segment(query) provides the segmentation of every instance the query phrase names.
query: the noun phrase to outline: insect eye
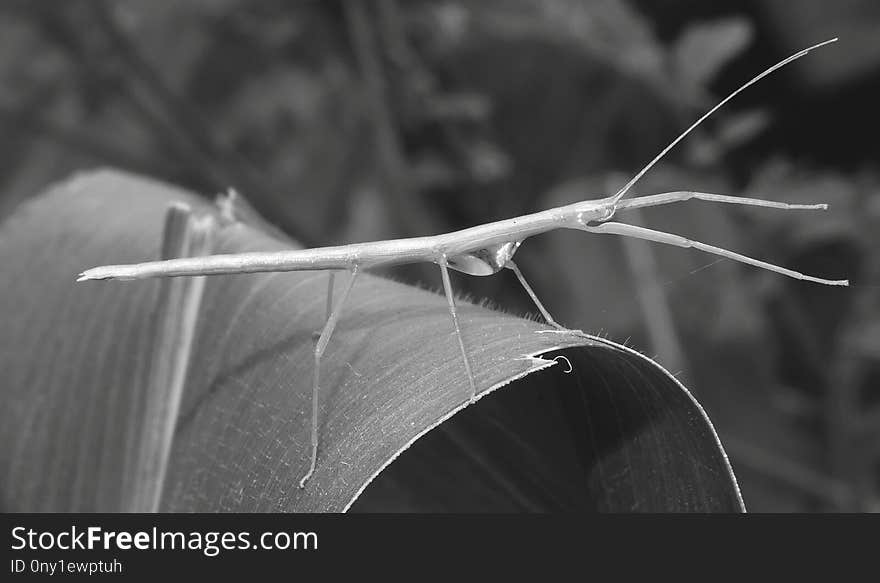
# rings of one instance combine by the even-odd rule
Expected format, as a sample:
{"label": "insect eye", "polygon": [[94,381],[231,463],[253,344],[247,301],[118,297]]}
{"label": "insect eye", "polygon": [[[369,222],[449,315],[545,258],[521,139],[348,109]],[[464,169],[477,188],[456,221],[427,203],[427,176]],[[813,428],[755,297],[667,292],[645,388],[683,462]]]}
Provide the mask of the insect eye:
{"label": "insect eye", "polygon": [[601,210],[602,212],[599,217],[590,222],[598,223],[602,223],[607,221],[611,219],[614,215],[616,210],[615,206],[609,206]]}
{"label": "insect eye", "polygon": [[614,206],[610,206],[596,210],[598,210],[597,216],[592,213],[588,216],[583,213],[577,214],[577,222],[585,227],[590,226],[596,226],[611,219],[614,215],[616,210]]}

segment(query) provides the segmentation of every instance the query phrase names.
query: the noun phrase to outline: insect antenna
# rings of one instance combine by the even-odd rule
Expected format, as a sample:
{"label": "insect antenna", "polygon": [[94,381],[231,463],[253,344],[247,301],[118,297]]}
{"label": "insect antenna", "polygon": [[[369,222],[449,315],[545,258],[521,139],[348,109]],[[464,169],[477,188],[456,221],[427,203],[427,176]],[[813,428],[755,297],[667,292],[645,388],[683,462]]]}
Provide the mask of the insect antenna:
{"label": "insect antenna", "polygon": [[670,143],[654,158],[624,185],[612,198],[612,202],[616,204],[632,187],[646,173],[674,147],[704,121],[745,89],[784,66],[800,58],[813,50],[837,41],[835,37],[802,50],[773,65],[735,90],[699,118]]}

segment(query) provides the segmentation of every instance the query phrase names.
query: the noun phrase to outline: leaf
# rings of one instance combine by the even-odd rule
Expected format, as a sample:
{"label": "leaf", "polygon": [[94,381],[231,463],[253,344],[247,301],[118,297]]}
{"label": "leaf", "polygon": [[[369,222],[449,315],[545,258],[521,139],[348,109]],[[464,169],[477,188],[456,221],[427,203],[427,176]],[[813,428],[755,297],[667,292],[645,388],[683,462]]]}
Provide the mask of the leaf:
{"label": "leaf", "polygon": [[[313,336],[325,316],[326,274],[305,272],[212,277],[207,279],[161,507],[165,511],[523,510],[684,511],[738,511],[743,508],[731,469],[708,419],[686,390],[656,363],[623,346],[573,332],[550,332],[537,323],[460,302],[461,323],[481,394],[505,388],[467,408],[468,385],[443,296],[368,275],[358,280],[325,356],[320,411],[320,446],[317,471],[304,490],[296,486],[308,465]],[[4,511],[116,511],[124,498],[126,454],[144,420],[144,380],[147,374],[159,281],[73,283],[77,273],[94,265],[147,260],[158,256],[163,217],[170,202],[183,202],[198,212],[216,212],[206,201],[166,185],[111,170],[77,176],[23,205],[0,227],[0,263],[2,267],[0,361],[4,380],[0,421],[2,503]],[[285,244],[238,223],[216,232],[215,249],[222,252],[285,248]],[[563,353],[573,366],[570,375],[548,357]]]}

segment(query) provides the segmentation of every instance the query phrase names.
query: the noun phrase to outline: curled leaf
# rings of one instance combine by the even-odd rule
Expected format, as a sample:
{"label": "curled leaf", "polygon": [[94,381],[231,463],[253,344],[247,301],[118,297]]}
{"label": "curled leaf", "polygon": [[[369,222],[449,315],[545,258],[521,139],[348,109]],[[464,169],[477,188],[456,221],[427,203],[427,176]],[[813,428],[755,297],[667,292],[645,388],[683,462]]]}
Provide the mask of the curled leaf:
{"label": "curled leaf", "polygon": [[[296,485],[308,466],[314,333],[324,319],[327,273],[304,272],[210,277],[206,281],[160,507],[163,511],[291,511],[462,510],[741,511],[742,503],[730,466],[706,415],[686,390],[658,364],[628,348],[576,332],[549,331],[540,324],[461,302],[460,320],[482,400],[467,408],[468,384],[443,296],[369,275],[359,278],[324,358],[320,404],[320,447],[316,473],[303,490]],[[4,511],[120,511],[131,485],[126,476],[127,455],[147,419],[143,417],[159,281],[74,283],[77,272],[96,265],[150,260],[158,257],[164,213],[171,202],[183,202],[202,214],[218,212],[210,203],[167,185],[110,170],[77,176],[24,205],[0,227],[0,319],[0,366],[4,375],[0,429],[0,497]],[[286,244],[240,223],[227,224],[215,234],[214,250],[225,252],[280,249]],[[564,355],[572,366],[557,366],[556,355]]]}

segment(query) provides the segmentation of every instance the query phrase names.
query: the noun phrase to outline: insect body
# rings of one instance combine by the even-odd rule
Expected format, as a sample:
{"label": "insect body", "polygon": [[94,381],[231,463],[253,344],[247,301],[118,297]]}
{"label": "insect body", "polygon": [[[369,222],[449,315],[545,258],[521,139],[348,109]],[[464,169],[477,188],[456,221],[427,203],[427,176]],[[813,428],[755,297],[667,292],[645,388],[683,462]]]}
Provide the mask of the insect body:
{"label": "insect body", "polygon": [[[581,202],[439,235],[308,249],[188,257],[134,264],[96,267],[81,273],[77,281],[108,279],[139,279],[155,277],[193,276],[285,271],[328,270],[327,320],[315,346],[312,405],[310,467],[299,483],[302,488],[315,470],[318,451],[318,405],[321,359],[358,275],[363,269],[419,262],[431,262],[439,265],[449,309],[470,387],[469,399],[473,403],[478,393],[467,352],[462,338],[448,269],[476,276],[490,276],[506,268],[512,270],[549,325],[562,329],[543,305],[513,260],[517,249],[527,237],[563,228],[576,229],[598,234],[615,234],[683,247],[689,247],[792,277],[827,285],[848,285],[848,280],[830,280],[811,276],[678,235],[613,221],[616,214],[632,209],[696,200],[791,210],[822,210],[828,207],[824,204],[794,204],[700,192],[678,191],[623,199],[633,185],[671,149],[703,121],[744,89],[781,67],[814,49],[838,40],[832,39],[803,50],[772,66],[734,91],[686,129],[613,196]],[[337,304],[332,306],[334,275],[340,269],[351,273]]]}

